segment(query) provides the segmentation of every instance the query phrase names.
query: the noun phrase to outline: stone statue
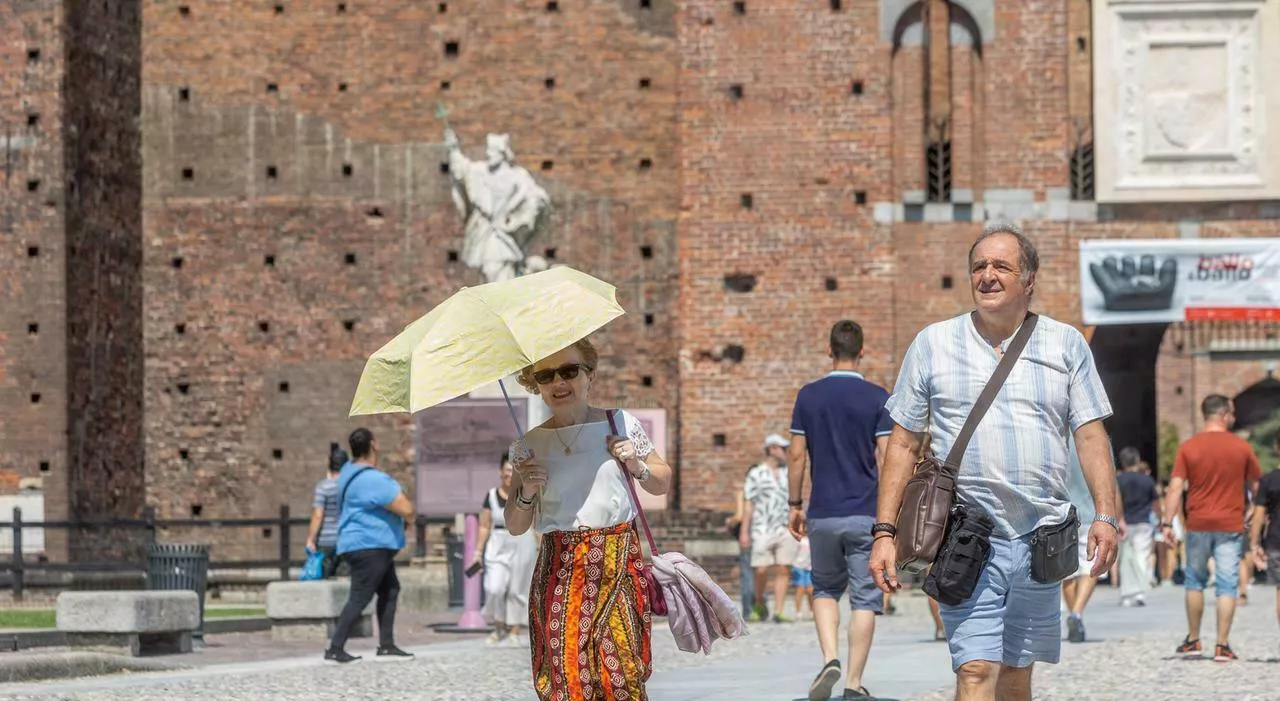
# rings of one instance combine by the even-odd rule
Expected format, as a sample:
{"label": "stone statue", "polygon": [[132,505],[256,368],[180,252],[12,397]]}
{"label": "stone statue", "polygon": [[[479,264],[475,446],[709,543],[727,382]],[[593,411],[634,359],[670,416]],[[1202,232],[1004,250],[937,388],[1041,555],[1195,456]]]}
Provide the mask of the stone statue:
{"label": "stone statue", "polygon": [[486,139],[485,161],[472,161],[462,154],[456,134],[446,126],[444,140],[449,153],[449,167],[452,179],[454,201],[465,221],[465,235],[462,258],[466,265],[481,272],[486,282],[498,282],[547,268],[546,262],[539,257],[526,255],[530,244],[547,227],[550,211],[550,197],[524,167],[515,165],[509,135],[489,134]]}

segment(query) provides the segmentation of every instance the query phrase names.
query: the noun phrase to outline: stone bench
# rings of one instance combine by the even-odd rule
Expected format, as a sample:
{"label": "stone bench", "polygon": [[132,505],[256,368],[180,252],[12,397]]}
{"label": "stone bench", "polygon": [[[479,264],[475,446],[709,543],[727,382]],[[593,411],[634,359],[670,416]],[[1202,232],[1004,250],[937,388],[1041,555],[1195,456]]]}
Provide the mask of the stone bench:
{"label": "stone bench", "polygon": [[[266,613],[272,624],[272,635],[274,640],[291,640],[328,641],[332,636],[337,620],[347,601],[351,585],[345,580],[321,580],[317,581],[278,581],[269,583],[266,592]],[[366,608],[351,631],[351,637],[371,637],[373,632],[372,616],[376,603],[376,597]]]}
{"label": "stone bench", "polygon": [[127,650],[131,656],[158,654],[189,653],[192,649],[192,634],[200,625],[199,599],[194,591],[72,591],[59,594],[56,601],[56,628],[65,635],[68,646],[75,648],[107,648]]}

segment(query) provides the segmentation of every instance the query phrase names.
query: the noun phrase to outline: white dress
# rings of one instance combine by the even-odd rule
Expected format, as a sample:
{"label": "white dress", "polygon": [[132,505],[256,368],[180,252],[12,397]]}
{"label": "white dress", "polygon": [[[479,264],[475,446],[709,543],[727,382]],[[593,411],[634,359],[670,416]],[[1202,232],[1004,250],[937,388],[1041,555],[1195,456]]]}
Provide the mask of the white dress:
{"label": "white dress", "polygon": [[[534,528],[538,533],[605,528],[632,521],[637,515],[622,471],[607,450],[607,438],[611,430],[606,420],[555,429],[535,428],[526,433],[524,441],[514,441],[509,452],[514,463],[524,460],[532,453],[547,472],[547,483],[535,507]],[[638,457],[643,459],[654,451],[653,446],[639,421],[627,412],[619,411],[614,414],[619,430],[632,440]]]}
{"label": "white dress", "polygon": [[487,500],[491,516],[492,527],[484,551],[484,567],[483,584],[486,598],[481,612],[486,620],[511,626],[528,624],[528,602],[533,570],[536,563],[537,551],[536,539],[532,531],[514,537],[505,527],[504,500],[500,503],[498,489],[490,489]]}

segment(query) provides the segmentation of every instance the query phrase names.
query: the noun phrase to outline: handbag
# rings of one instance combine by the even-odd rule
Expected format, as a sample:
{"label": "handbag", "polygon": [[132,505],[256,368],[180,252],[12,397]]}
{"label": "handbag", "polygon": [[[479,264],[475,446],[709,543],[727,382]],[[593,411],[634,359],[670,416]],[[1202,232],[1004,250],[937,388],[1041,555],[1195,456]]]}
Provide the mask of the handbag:
{"label": "handbag", "polygon": [[958,501],[952,509],[944,542],[922,588],[926,593],[940,603],[952,606],[957,606],[969,599],[976,587],[991,552],[990,537],[994,530],[994,522],[986,512],[978,507]]}
{"label": "handbag", "polygon": [[[718,638],[732,639],[748,633],[738,606],[701,567],[679,552],[659,553],[631,475],[620,461],[618,463],[649,547],[651,562],[640,571],[653,614],[666,617],[679,649],[686,652],[701,651],[708,655],[713,642]],[[606,412],[612,436],[626,436],[618,430],[614,410]]]}
{"label": "handbag", "polygon": [[1031,541],[1031,576],[1034,581],[1044,584],[1054,584],[1074,574],[1079,569],[1080,561],[1078,553],[1080,521],[1075,506],[1071,506],[1067,519],[1061,523],[1042,526],[1034,531]]}
{"label": "handbag", "polygon": [[1038,321],[1038,315],[1029,312],[970,412],[946,459],[942,460],[933,455],[919,460],[913,475],[907,483],[897,520],[896,557],[898,570],[917,575],[933,563],[945,538],[947,526],[955,500],[957,475],[960,463],[974,432],[1010,373],[1013,366],[1025,347]]}

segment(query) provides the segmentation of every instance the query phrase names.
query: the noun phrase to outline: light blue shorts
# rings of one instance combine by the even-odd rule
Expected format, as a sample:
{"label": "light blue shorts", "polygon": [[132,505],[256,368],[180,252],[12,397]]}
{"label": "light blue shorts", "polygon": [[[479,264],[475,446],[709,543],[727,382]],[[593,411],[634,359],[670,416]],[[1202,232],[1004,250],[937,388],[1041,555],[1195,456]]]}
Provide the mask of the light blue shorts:
{"label": "light blue shorts", "polygon": [[979,660],[1000,663],[1010,667],[1025,668],[1036,662],[1057,663],[1060,657],[1061,643],[1060,612],[1060,584],[1040,584],[1030,578],[1030,535],[1014,540],[991,538],[991,555],[972,596],[958,606],[941,605],[940,610],[948,638],[954,671],[967,662]]}
{"label": "light blue shorts", "polygon": [[875,520],[871,515],[808,519],[814,598],[840,599],[848,588],[850,609],[854,611],[870,611],[880,615],[883,611],[883,595],[870,575],[869,558],[873,538],[871,530]]}
{"label": "light blue shorts", "polygon": [[1236,598],[1238,591],[1240,562],[1241,558],[1242,534],[1238,532],[1206,532],[1188,531],[1186,535],[1186,545],[1187,563],[1184,569],[1186,590],[1203,591],[1207,586],[1209,577],[1208,564],[1211,556],[1215,564],[1214,583],[1217,596]]}

